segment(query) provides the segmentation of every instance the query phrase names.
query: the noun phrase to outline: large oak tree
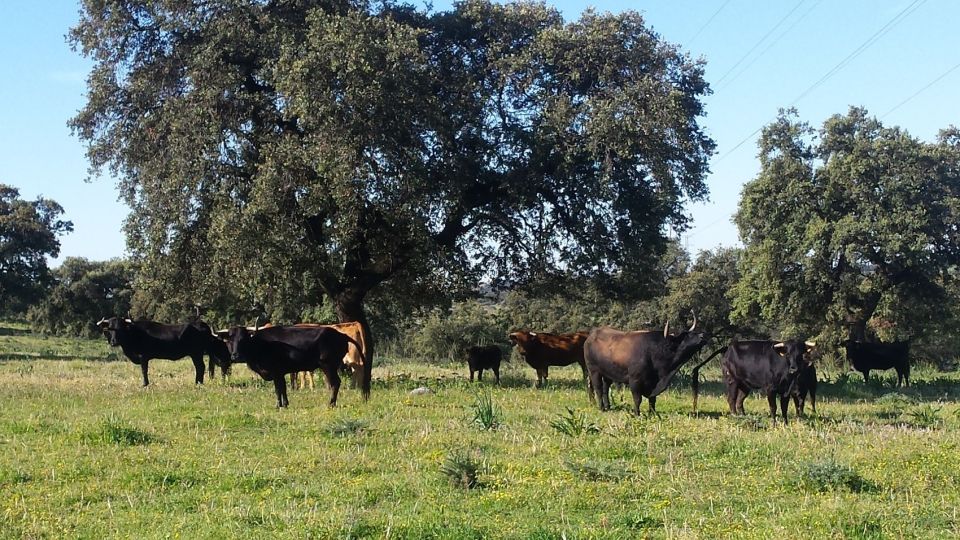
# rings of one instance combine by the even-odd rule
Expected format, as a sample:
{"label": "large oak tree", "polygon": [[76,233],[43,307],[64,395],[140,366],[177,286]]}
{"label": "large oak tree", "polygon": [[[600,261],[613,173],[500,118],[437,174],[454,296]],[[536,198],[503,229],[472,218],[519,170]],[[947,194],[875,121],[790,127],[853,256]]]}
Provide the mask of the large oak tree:
{"label": "large oak tree", "polygon": [[851,108],[847,114],[829,117],[818,132],[796,118],[795,111],[787,111],[763,130],[760,143],[761,172],[744,189],[736,219],[745,248],[734,306],[734,319],[757,315],[789,333],[830,336],[833,341],[849,337],[861,340],[873,334],[886,339],[917,337],[937,319],[949,318],[948,287],[960,262],[960,151],[955,130],[944,130],[936,143],[922,142],[898,127],[887,127],[860,108]]}
{"label": "large oak tree", "polygon": [[708,89],[701,64],[662,40],[637,13],[585,14],[569,24],[544,3],[457,2],[450,11],[429,12],[387,2],[283,0],[84,0],[79,24],[71,31],[72,44],[96,62],[88,81],[89,99],[71,124],[88,145],[93,170],[110,168],[131,211],[126,224],[129,247],[141,266],[136,304],[166,305],[216,304],[226,288],[235,300],[266,302],[268,309],[330,297],[340,320],[366,322],[364,300],[384,284],[401,293],[476,284],[478,277],[514,284],[566,275],[603,279],[626,290],[643,288],[645,274],[665,247],[664,227],[685,228],[684,201],[706,197],[704,177],[714,145],[698,124]]}

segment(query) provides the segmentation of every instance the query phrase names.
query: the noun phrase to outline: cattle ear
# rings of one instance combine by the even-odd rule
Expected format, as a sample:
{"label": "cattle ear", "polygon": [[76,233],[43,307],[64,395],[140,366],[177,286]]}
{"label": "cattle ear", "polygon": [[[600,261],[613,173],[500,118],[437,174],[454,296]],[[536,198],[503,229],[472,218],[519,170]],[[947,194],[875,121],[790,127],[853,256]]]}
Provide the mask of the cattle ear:
{"label": "cattle ear", "polygon": [[780,342],[773,345],[773,349],[781,356],[785,356],[786,352],[786,344],[782,342]]}

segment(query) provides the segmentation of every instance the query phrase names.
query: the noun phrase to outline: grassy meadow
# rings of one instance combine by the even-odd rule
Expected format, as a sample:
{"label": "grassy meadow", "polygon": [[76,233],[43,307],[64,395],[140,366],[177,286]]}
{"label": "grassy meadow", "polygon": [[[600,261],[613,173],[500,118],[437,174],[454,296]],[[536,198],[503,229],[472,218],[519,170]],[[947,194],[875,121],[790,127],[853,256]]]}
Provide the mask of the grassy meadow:
{"label": "grassy meadow", "polygon": [[[915,369],[913,387],[897,393],[892,370],[868,386],[858,374],[822,373],[817,416],[771,429],[763,397],[750,396],[745,417],[728,417],[717,370],[708,371],[698,414],[692,415],[689,377],[682,374],[658,400],[659,416],[632,417],[629,392],[614,390],[615,411],[601,413],[589,402],[576,367],[553,370],[549,389],[532,389],[533,371],[525,365],[507,364],[501,387],[466,381],[466,365],[429,365],[380,357],[369,403],[345,383],[337,409],[328,409],[326,389],[290,391],[290,408],[277,411],[271,384],[256,380],[244,365],[227,382],[217,379],[195,388],[190,360],[151,362],[151,388],[140,388],[140,370],[103,342],[35,337],[23,327],[4,323],[0,329],[0,538],[714,538],[954,538],[960,536],[960,416],[958,375]],[[424,384],[434,393],[412,396],[409,391]]]}

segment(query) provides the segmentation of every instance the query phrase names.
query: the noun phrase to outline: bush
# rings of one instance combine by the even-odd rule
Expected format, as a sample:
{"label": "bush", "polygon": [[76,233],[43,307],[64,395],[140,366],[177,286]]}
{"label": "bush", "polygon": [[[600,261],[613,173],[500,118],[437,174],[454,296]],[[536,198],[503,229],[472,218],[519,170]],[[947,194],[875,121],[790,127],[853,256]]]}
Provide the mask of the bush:
{"label": "bush", "polygon": [[457,450],[447,456],[441,466],[440,470],[448,479],[451,485],[464,489],[472,489],[480,486],[478,479],[479,474],[482,468],[481,462],[473,453],[461,450]]}
{"label": "bush", "polygon": [[506,342],[507,328],[496,307],[477,301],[469,301],[456,304],[449,310],[441,309],[434,310],[418,324],[406,332],[405,349],[397,352],[406,356],[418,358],[428,361],[458,361],[464,359],[466,349],[471,346]]}

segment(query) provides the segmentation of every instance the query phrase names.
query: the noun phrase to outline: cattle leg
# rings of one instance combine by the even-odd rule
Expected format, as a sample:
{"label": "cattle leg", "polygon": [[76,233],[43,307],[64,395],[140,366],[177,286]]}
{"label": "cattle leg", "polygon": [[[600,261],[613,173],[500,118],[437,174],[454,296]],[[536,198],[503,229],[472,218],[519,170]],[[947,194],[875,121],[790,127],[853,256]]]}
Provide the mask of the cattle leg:
{"label": "cattle leg", "polygon": [[140,363],[142,374],[143,383],[143,387],[147,387],[149,385],[148,374],[148,359],[143,359]]}
{"label": "cattle leg", "polygon": [[787,422],[787,416],[789,401],[789,394],[783,394],[780,399],[781,411],[785,425]]}
{"label": "cattle leg", "polygon": [[598,404],[601,411],[605,411],[609,409],[609,400],[606,392],[607,388],[604,386],[602,375],[598,372],[591,374],[591,379],[593,383],[593,388],[596,395],[594,401]]}
{"label": "cattle leg", "polygon": [[809,389],[810,394],[811,408],[812,413],[815,417],[817,415],[816,408],[816,391],[815,386]]}
{"label": "cattle leg", "polygon": [[642,402],[643,396],[642,397],[640,386],[638,382],[632,382],[630,385],[630,389],[633,397],[634,403],[634,412],[636,416],[640,416],[640,406]]}
{"label": "cattle leg", "polygon": [[546,367],[537,369],[537,382],[536,387],[541,388],[545,386],[547,381],[548,372]]}
{"label": "cattle leg", "polygon": [[483,368],[479,368],[477,372],[477,381],[480,382],[482,381]]}
{"label": "cattle leg", "polygon": [[655,408],[656,400],[656,396],[648,397],[649,412],[653,414],[657,414],[659,416]]}
{"label": "cattle leg", "polygon": [[794,393],[792,396],[794,403],[796,411],[798,417],[803,417],[804,415],[803,411],[805,403],[805,399],[803,395],[799,393]]}
{"label": "cattle leg", "polygon": [[776,425],[777,420],[776,393],[769,393],[767,396],[769,408],[772,419],[773,425]]}
{"label": "cattle leg", "polygon": [[588,373],[588,371],[584,362],[582,362],[579,364],[582,370],[583,379],[586,383],[588,396],[593,397],[592,380]]}
{"label": "cattle leg", "polygon": [[469,378],[470,382],[474,382],[474,378],[475,370],[471,367],[469,371],[470,373],[470,374]]}
{"label": "cattle leg", "polygon": [[205,366],[203,360],[203,355],[201,354],[198,356],[192,356],[191,358],[194,364],[196,372],[196,377],[195,384],[203,384],[205,370]]}
{"label": "cattle leg", "polygon": [[735,387],[736,392],[735,403],[735,410],[737,414],[744,415],[745,411],[743,404],[745,400],[748,395],[748,393],[739,387]]}
{"label": "cattle leg", "polygon": [[865,385],[869,383],[869,369],[865,369],[867,370],[863,370],[864,381]]}
{"label": "cattle leg", "polygon": [[492,369],[494,373],[495,377],[495,381],[496,385],[500,386],[500,378],[499,367],[493,367]]}
{"label": "cattle leg", "polygon": [[738,390],[731,380],[725,380],[727,388],[726,396],[730,413],[732,415],[738,414],[737,405]]}
{"label": "cattle leg", "polygon": [[332,407],[336,406],[339,390],[341,383],[341,379],[335,368],[331,367],[326,367],[324,371],[326,382],[331,391],[331,397],[329,402],[329,406]]}
{"label": "cattle leg", "polygon": [[286,378],[281,373],[281,375],[274,377],[275,391],[277,398],[278,408],[283,408],[288,406]]}

